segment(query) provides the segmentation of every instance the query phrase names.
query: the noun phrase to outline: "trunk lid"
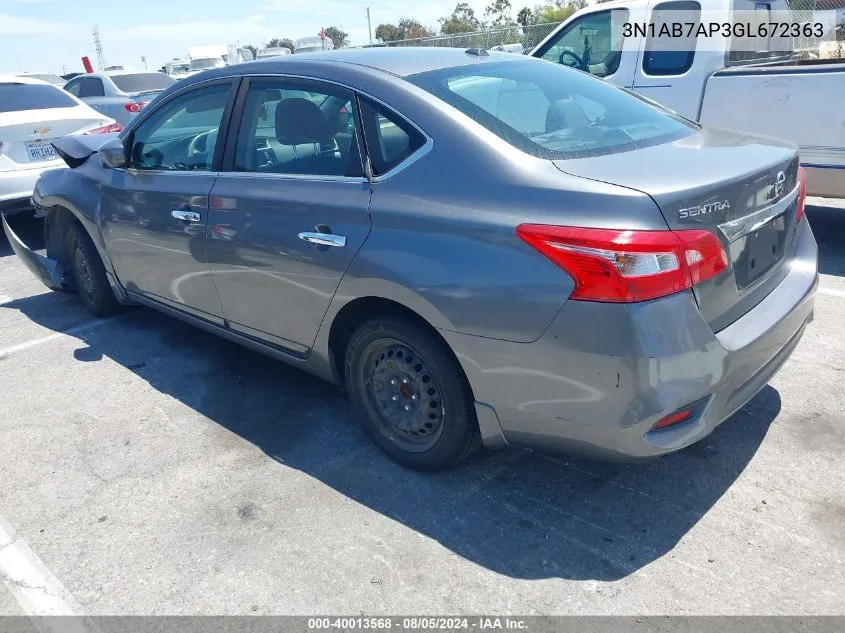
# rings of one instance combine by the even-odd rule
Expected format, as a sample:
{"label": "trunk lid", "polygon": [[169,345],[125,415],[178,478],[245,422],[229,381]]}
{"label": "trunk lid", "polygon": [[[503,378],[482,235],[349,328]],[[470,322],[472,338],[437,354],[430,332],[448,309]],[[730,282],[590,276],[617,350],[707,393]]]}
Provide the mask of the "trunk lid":
{"label": "trunk lid", "polygon": [[151,90],[144,90],[136,92],[127,93],[130,98],[137,101],[150,101],[158,95],[164,91],[161,89],[155,89]]}
{"label": "trunk lid", "polygon": [[77,107],[31,110],[5,113],[0,128],[0,141],[2,145],[0,152],[0,171],[44,167],[61,160],[52,146],[53,142],[70,135],[79,134],[91,129],[110,123],[109,119],[86,106]]}
{"label": "trunk lid", "polygon": [[669,227],[674,230],[705,229],[712,231],[722,242],[729,259],[729,268],[720,275],[695,286],[693,290],[701,312],[714,331],[722,330],[758,304],[786,275],[794,246],[796,219],[798,152],[791,146],[776,140],[751,137],[726,130],[708,129],[675,141],[630,152],[554,162],[560,170],[573,175],[623,186],[649,195],[659,207]]}

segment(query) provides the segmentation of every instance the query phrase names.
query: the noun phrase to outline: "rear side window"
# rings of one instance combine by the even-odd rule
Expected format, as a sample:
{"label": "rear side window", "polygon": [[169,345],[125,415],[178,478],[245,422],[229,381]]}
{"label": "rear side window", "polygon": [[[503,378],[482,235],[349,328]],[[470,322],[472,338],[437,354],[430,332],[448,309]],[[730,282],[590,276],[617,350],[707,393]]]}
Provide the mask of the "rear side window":
{"label": "rear side window", "polygon": [[363,98],[361,98],[361,111],[364,122],[365,136],[374,176],[384,175],[404,161],[425,144],[425,137],[408,122],[396,114],[377,104]]}
{"label": "rear side window", "polygon": [[105,94],[102,80],[98,78],[86,78],[81,80],[82,86],[80,92],[80,96],[84,98],[93,97],[99,97]]}
{"label": "rear side window", "polygon": [[173,78],[162,73],[145,73],[114,75],[110,77],[119,90],[126,93],[132,93],[159,90],[163,90],[176,82]]}
{"label": "rear side window", "polygon": [[540,158],[565,159],[604,155],[668,142],[691,134],[695,128],[681,118],[605,81],[556,65],[534,60],[488,63],[436,70],[405,78],[451,105],[518,149]]}
{"label": "rear side window", "polygon": [[74,107],[79,104],[59,88],[51,85],[15,83],[0,83],[0,112],[12,112],[56,108],[67,108]]}
{"label": "rear side window", "polygon": [[[691,68],[694,60],[697,39],[696,33],[700,18],[700,6],[698,2],[687,0],[680,0],[657,4],[652,11],[651,22],[654,26],[650,27],[643,58],[643,71],[649,76],[667,76],[684,74]],[[681,38],[652,37],[651,33],[660,34],[662,27],[670,28],[674,22],[684,24],[684,34],[689,36]]]}

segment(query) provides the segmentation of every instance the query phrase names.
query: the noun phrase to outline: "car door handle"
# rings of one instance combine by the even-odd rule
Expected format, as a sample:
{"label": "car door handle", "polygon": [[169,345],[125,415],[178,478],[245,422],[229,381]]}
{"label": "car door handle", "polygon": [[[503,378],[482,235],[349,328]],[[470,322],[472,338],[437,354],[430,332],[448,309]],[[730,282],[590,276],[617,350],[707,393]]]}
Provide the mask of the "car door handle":
{"label": "car door handle", "polygon": [[182,209],[179,209],[171,211],[171,215],[173,218],[187,222],[201,222],[201,217],[199,213],[194,211],[190,211]]}
{"label": "car door handle", "polygon": [[346,237],[327,233],[307,232],[303,232],[298,235],[299,239],[322,246],[337,247],[345,247],[346,243]]}

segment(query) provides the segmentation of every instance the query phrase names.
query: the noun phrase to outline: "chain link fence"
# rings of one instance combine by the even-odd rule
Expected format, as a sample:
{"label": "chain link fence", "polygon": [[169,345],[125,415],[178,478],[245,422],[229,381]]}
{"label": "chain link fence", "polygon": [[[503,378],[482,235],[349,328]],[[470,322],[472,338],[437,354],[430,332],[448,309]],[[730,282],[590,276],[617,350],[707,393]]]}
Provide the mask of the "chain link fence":
{"label": "chain link fence", "polygon": [[509,52],[526,53],[530,51],[556,28],[560,22],[523,26],[518,26],[474,32],[386,42],[386,46],[421,46],[466,48],[485,48],[491,50],[505,50]]}
{"label": "chain link fence", "polygon": [[808,59],[845,59],[845,0],[794,0],[790,2],[793,21],[799,24],[821,23],[825,25],[825,34],[821,37],[797,37],[794,43],[796,52],[799,58]]}

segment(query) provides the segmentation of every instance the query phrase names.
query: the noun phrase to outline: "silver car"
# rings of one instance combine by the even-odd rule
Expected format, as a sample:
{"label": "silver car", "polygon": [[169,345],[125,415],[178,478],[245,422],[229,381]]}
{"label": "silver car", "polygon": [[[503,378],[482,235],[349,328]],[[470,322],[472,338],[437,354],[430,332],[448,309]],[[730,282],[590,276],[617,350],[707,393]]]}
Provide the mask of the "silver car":
{"label": "silver car", "polygon": [[174,78],[159,72],[121,71],[110,71],[97,73],[83,74],[72,79],[64,86],[65,90],[77,97],[99,112],[117,121],[122,127],[126,127],[129,123],[153,98],[176,82]]}
{"label": "silver car", "polygon": [[817,247],[804,213],[805,182],[795,148],[774,141],[703,128],[601,80],[542,60],[476,50],[376,48],[298,55],[208,72],[171,87],[119,136],[101,145],[88,136],[55,143],[73,170],[42,174],[33,198],[46,213],[47,258],[28,249],[4,226],[17,255],[52,289],[75,290],[94,315],[109,315],[132,302],[152,307],[344,386],[367,433],[390,457],[412,468],[432,470],[453,466],[482,444],[577,452],[614,459],[642,459],[681,449],[706,436],[761,389],[794,350],[812,316],[817,279]]}

